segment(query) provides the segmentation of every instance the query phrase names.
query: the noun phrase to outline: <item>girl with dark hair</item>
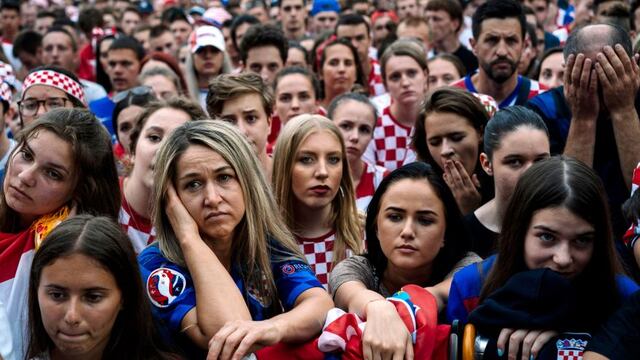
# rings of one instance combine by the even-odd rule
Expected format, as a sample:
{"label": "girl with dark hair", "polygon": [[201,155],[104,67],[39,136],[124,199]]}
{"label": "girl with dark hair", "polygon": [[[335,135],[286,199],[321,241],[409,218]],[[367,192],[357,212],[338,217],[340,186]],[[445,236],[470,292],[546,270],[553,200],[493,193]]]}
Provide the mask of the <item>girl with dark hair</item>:
{"label": "girl with dark hair", "polygon": [[29,288],[29,328],[28,359],[54,359],[63,357],[92,358],[170,359],[175,357],[161,352],[155,339],[149,306],[145,298],[133,249],[127,237],[111,218],[82,215],[64,221],[51,232],[47,240],[35,255],[31,270]]}
{"label": "girl with dark hair", "polygon": [[143,108],[152,101],[156,99],[151,88],[144,86],[140,86],[118,94],[113,100],[116,100],[112,115],[113,132],[117,138],[117,143],[114,147],[114,153],[117,159],[122,165],[123,170],[128,165],[130,152],[131,133],[135,126],[138,116],[143,112]]}
{"label": "girl with dark hair", "polygon": [[56,109],[48,112],[19,133],[16,146],[9,156],[0,202],[0,296],[6,304],[12,327],[14,346],[21,359],[24,351],[21,342],[25,335],[26,317],[26,291],[33,254],[50,230],[72,213],[102,215],[116,218],[121,203],[117,183],[117,173],[109,134],[94,116],[86,110],[74,109]]}
{"label": "girl with dark hair", "polygon": [[335,97],[344,93],[353,91],[355,84],[359,85],[366,92],[365,78],[356,48],[346,39],[332,39],[321,46],[320,54],[320,58],[315,71],[318,76],[321,80],[321,87],[322,93],[320,97],[320,102],[323,107],[328,107],[331,102]]}
{"label": "girl with dark hair", "polygon": [[534,112],[524,107],[518,105],[502,109],[489,121],[485,129],[483,142],[484,152],[480,154],[480,161],[484,171],[494,179],[495,189],[495,197],[474,211],[467,214],[464,218],[465,225],[470,235],[472,251],[485,258],[494,252],[507,206],[517,182],[522,173],[536,162],[546,159],[550,156],[550,146],[547,128],[542,119]]}
{"label": "girl with dark hair", "polygon": [[103,37],[98,40],[96,47],[96,57],[95,55],[96,63],[95,65],[96,69],[96,82],[103,87],[108,94],[110,94],[112,90],[112,85],[109,77],[105,70],[108,68],[107,60],[108,62],[108,50],[111,44],[114,40],[123,35],[120,33],[109,29]]}
{"label": "girl with dark hair", "polygon": [[[601,181],[594,171],[579,161],[562,157],[556,157],[533,164],[520,178],[505,212],[500,235],[497,255],[487,259],[477,266],[469,266],[456,273],[451,284],[447,307],[448,321],[458,320],[466,324],[470,312],[497,290],[502,288],[512,276],[524,271],[547,268],[570,280],[575,290],[575,295],[578,300],[571,310],[572,324],[563,324],[572,331],[591,332],[599,325],[631,294],[640,288],[633,281],[620,273],[621,269],[615,251],[608,207],[604,188]],[[536,357],[542,346],[557,333],[552,330],[548,331],[503,329],[498,339],[498,352],[504,352],[507,342],[514,345],[523,341],[523,358]],[[520,346],[509,346],[509,357],[514,357]]]}
{"label": "girl with dark hair", "polygon": [[[375,358],[380,355],[384,358],[404,358],[412,346],[411,336],[392,304],[384,300],[405,285],[414,284],[432,288],[442,282],[448,286],[448,279],[461,267],[481,259],[473,254],[465,254],[466,244],[466,235],[456,203],[448,187],[430,165],[420,162],[414,162],[395,170],[382,180],[368,207],[366,222],[367,254],[346,259],[337,265],[331,275],[329,286],[337,306],[367,320],[363,343],[363,352]],[[381,347],[382,339],[387,345],[386,350]],[[439,294],[441,290],[431,289],[434,294]]]}
{"label": "girl with dark hair", "polygon": [[153,178],[153,171],[156,153],[163,143],[176,128],[188,121],[208,119],[207,116],[197,103],[185,98],[175,98],[168,101],[158,101],[147,104],[138,117],[130,136],[130,153],[132,157],[131,171],[124,177],[120,181],[122,200],[122,205],[120,210],[119,221],[129,236],[137,254],[155,240],[155,231],[151,222]]}
{"label": "girl with dark hair", "polygon": [[328,110],[328,116],[340,130],[345,143],[350,172],[356,193],[356,204],[359,211],[365,213],[370,200],[382,180],[390,171],[378,165],[368,163],[361,159],[372,137],[377,120],[377,113],[376,109],[366,96],[356,93],[346,93],[335,98]]}
{"label": "girl with dark hair", "polygon": [[488,113],[478,97],[466,91],[450,87],[444,87],[433,92],[423,104],[415,124],[415,129],[412,139],[412,146],[416,153],[418,160],[427,162],[433,166],[435,171],[442,175],[453,194],[463,215],[468,214],[493,197],[493,185],[490,178],[483,172],[479,157],[482,147],[483,133],[489,119]]}

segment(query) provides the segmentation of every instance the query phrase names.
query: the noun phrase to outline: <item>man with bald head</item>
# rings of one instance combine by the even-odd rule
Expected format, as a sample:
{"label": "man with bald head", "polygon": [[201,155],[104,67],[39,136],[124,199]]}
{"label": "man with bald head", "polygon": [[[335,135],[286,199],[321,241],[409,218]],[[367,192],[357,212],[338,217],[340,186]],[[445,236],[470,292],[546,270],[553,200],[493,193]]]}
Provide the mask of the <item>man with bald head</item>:
{"label": "man with bald head", "polygon": [[598,24],[583,27],[573,32],[567,41],[564,50],[566,64],[564,86],[549,91],[530,100],[527,105],[539,113],[545,121],[549,129],[553,154],[562,153],[576,158],[593,167],[603,181],[610,201],[615,233],[620,235],[626,227],[619,207],[628,196],[633,170],[640,160],[640,122],[638,116],[640,105],[638,90],[640,86],[640,73],[636,58],[632,54],[631,40],[624,30],[614,25]]}

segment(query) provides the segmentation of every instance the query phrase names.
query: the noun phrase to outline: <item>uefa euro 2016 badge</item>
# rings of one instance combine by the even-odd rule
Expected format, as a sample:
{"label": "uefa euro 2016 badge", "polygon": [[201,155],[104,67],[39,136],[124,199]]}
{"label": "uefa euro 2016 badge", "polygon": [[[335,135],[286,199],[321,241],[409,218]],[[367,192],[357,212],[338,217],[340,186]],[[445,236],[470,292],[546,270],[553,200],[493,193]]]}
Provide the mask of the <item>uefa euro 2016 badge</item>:
{"label": "uefa euro 2016 badge", "polygon": [[557,360],[581,360],[583,355],[584,350],[588,344],[587,340],[571,338],[561,338],[556,341],[557,353]]}
{"label": "uefa euro 2016 badge", "polygon": [[146,286],[149,299],[155,306],[163,308],[168,306],[184,291],[186,282],[184,276],[179,272],[173,269],[167,268],[158,268],[149,275]]}

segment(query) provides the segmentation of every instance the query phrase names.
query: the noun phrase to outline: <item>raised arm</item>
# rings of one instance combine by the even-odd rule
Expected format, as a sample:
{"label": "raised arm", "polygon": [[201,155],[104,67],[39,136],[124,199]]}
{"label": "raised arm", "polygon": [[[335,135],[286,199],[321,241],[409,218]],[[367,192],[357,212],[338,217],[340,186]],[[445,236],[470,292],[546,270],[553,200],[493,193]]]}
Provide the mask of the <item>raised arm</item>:
{"label": "raised arm", "polygon": [[617,44],[613,48],[609,46],[604,47],[603,51],[597,54],[597,61],[595,67],[603,92],[604,103],[609,111],[612,121],[620,165],[626,185],[630,190],[633,171],[640,160],[640,144],[637,140],[640,136],[640,121],[635,106],[635,100],[640,84],[640,73],[637,63],[630,58],[621,45]]}
{"label": "raised arm", "polygon": [[227,323],[234,320],[251,320],[251,315],[244,301],[243,297],[228,271],[219,259],[200,236],[197,225],[182,203],[174,188],[170,184],[167,197],[166,213],[180,244],[185,260],[194,284],[196,297],[196,307],[187,312],[181,322],[181,330],[199,347],[207,349],[209,340]]}
{"label": "raised arm", "polygon": [[596,134],[596,123],[599,111],[599,103],[597,91],[598,78],[594,69],[592,68],[593,62],[583,54],[573,55],[568,56],[564,77],[564,94],[568,105],[571,110],[572,116],[566,143],[564,150],[564,155],[573,157],[592,167],[593,163]]}

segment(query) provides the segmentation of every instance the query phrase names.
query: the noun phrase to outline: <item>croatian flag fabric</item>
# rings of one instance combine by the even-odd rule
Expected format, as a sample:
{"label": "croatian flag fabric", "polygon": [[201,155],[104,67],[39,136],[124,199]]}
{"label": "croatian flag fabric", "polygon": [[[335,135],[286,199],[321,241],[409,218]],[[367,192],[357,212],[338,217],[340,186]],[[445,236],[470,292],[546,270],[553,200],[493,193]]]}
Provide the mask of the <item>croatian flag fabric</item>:
{"label": "croatian flag fabric", "polygon": [[[362,347],[363,332],[367,324],[354,314],[346,313],[339,309],[335,308],[329,311],[322,334],[314,341],[295,346],[284,344],[280,344],[262,349],[254,354],[255,358],[259,360],[282,359],[295,359],[316,360],[339,359],[347,360],[363,358]],[[414,358],[419,359],[448,360],[448,342],[450,325],[437,325],[437,307],[435,298],[424,288],[414,285],[407,285],[387,300],[393,303],[401,318],[412,336],[414,345]]]}

